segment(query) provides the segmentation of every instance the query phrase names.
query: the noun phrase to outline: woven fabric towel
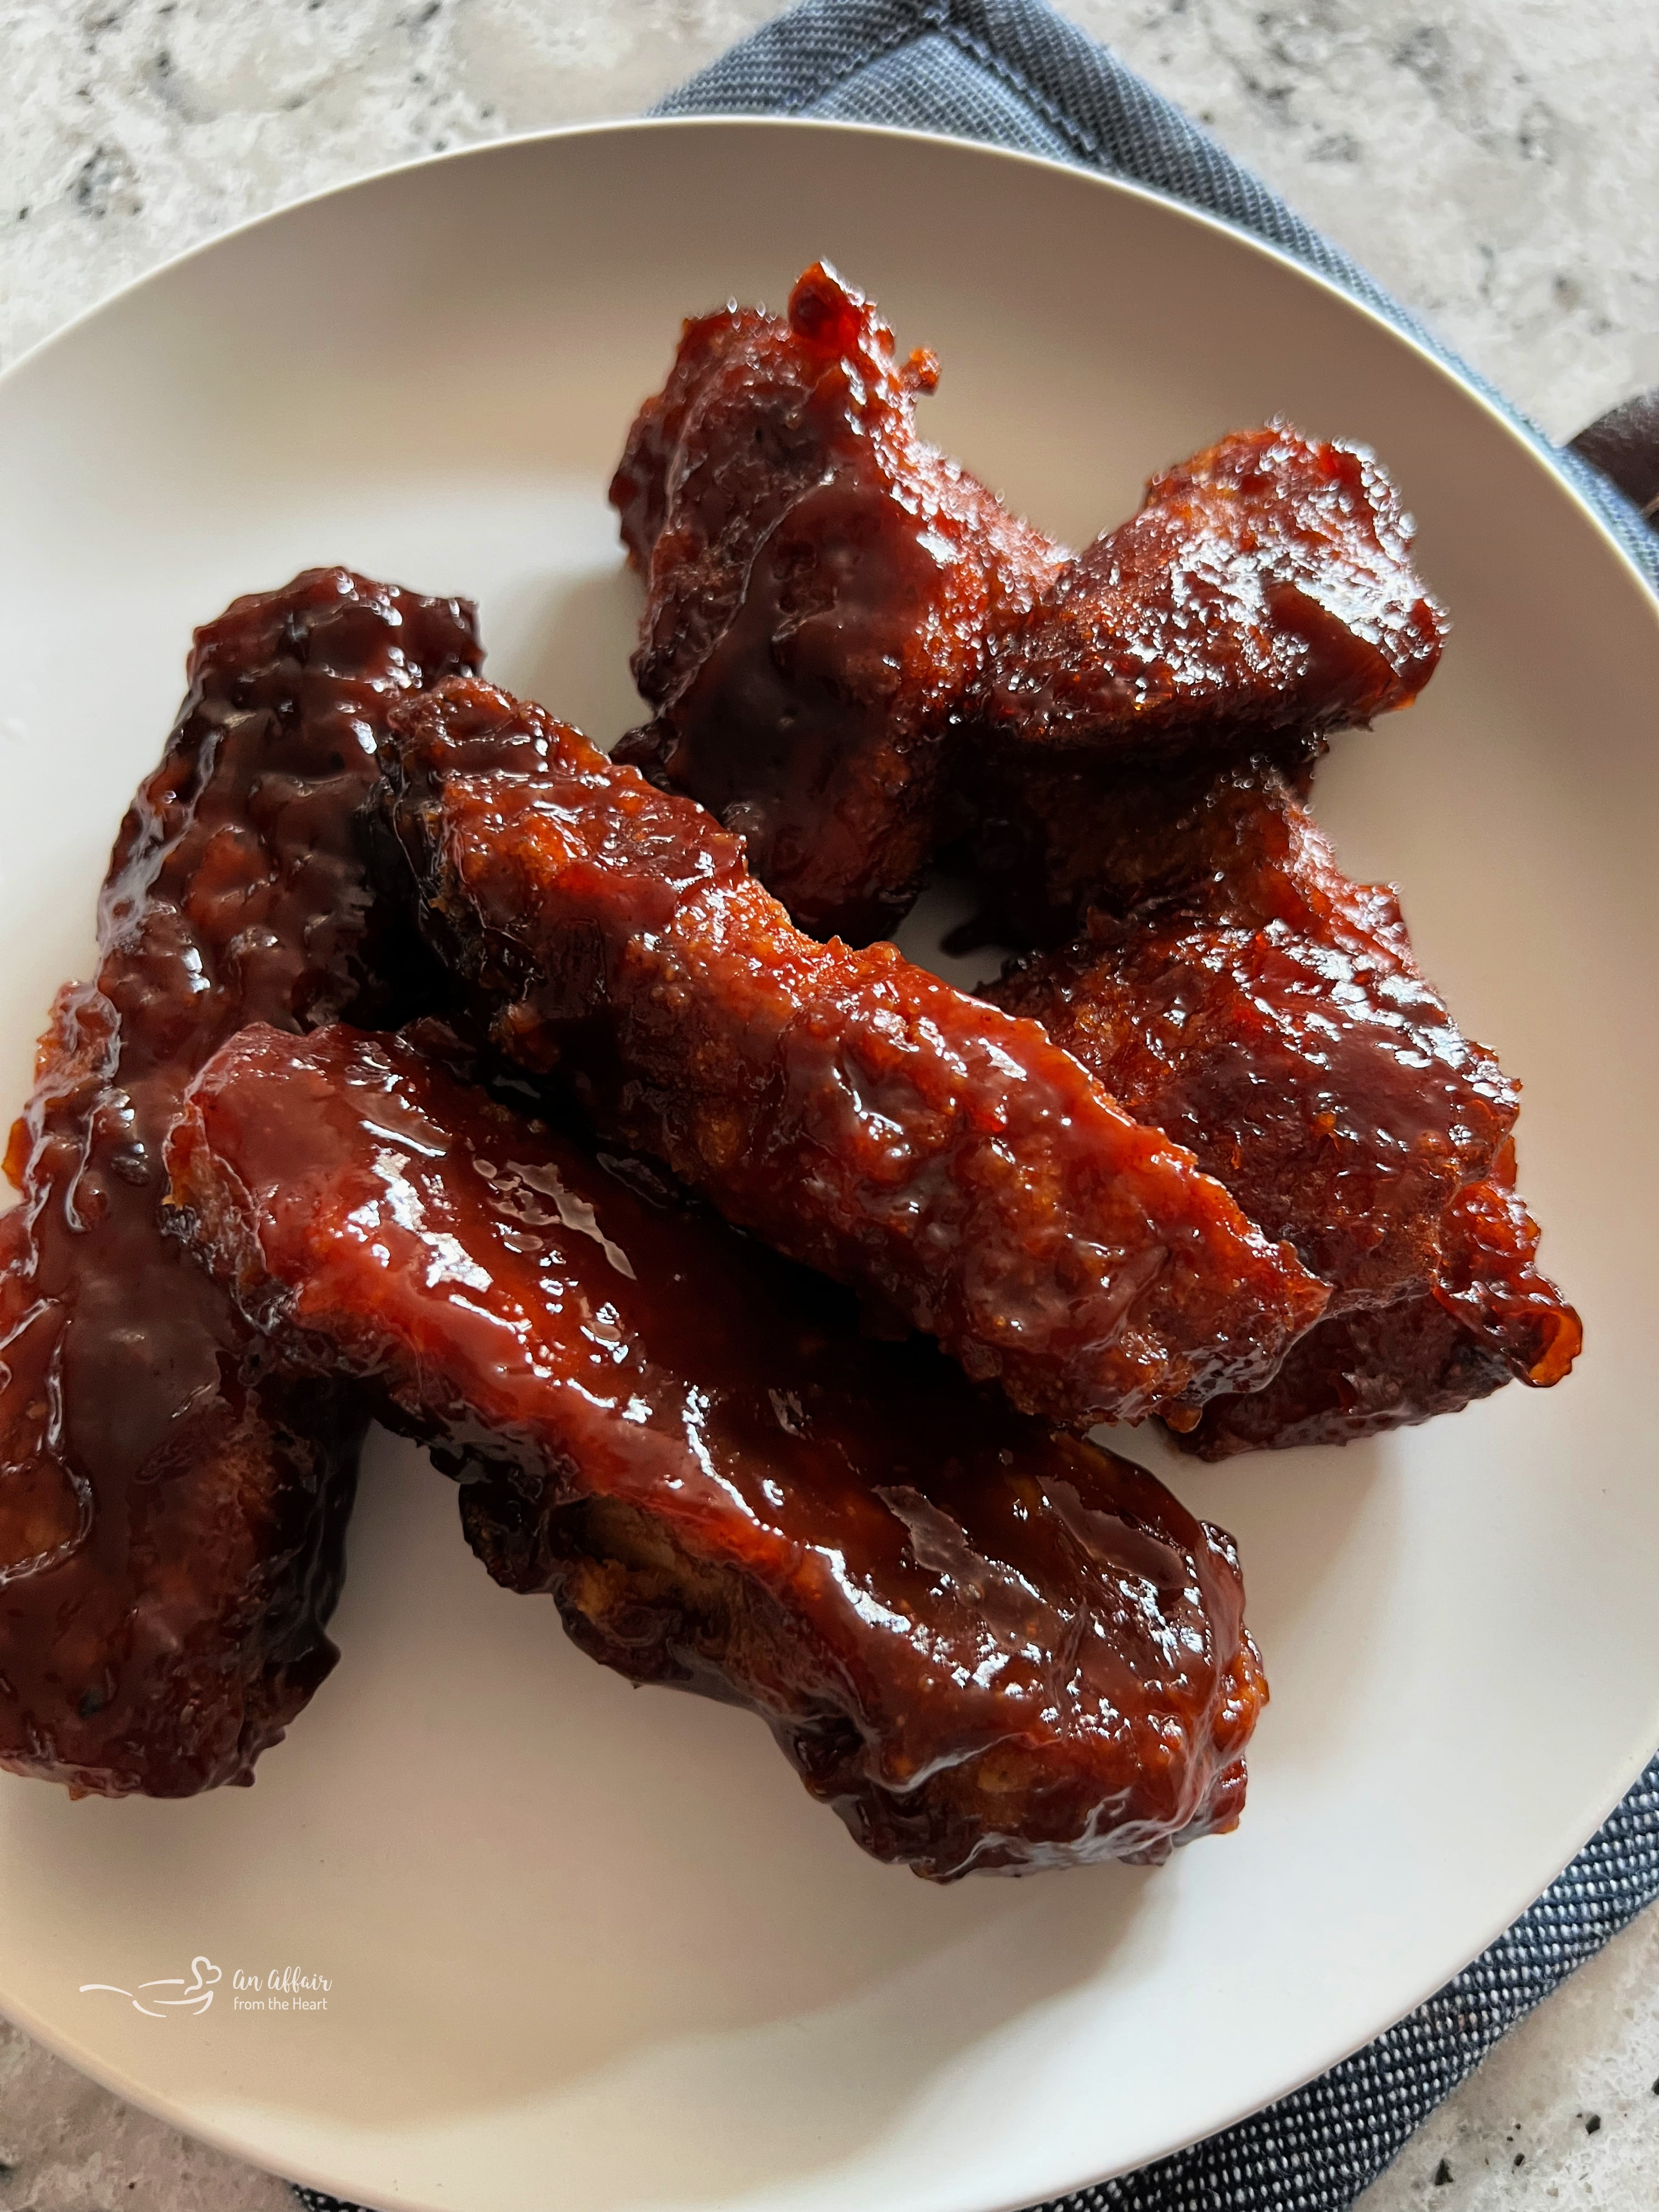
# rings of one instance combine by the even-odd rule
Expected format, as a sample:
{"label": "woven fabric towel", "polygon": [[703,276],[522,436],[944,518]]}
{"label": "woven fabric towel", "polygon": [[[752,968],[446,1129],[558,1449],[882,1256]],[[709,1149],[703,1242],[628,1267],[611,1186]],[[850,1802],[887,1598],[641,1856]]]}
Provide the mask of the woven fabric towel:
{"label": "woven fabric towel", "polygon": [[[766,112],[879,123],[987,141],[1124,176],[1204,209],[1293,255],[1407,330],[1498,405],[1593,507],[1659,594],[1659,538],[1598,471],[1571,452],[1558,449],[1346,256],[1108,51],[1036,0],[810,0],[734,47],[660,104],[662,115]],[[1510,2027],[1659,1895],[1659,1758],[1609,1821],[1540,1899],[1492,1948],[1421,2008],[1330,2073],[1243,2124],[1152,2166],[1080,2191],[1044,2212],[1345,2212],[1434,2109]],[[301,2188],[295,2193],[313,2212],[355,2212],[332,2198]]]}

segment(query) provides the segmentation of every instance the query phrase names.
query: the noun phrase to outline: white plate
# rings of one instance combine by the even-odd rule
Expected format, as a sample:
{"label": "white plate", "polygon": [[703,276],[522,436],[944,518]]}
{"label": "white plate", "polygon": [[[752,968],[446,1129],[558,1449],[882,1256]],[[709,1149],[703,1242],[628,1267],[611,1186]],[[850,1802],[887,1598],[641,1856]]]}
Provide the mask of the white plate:
{"label": "white plate", "polygon": [[[248,1791],[179,1804],[83,1802],[9,1777],[0,1787],[0,2002],[14,2018],[125,2094],[276,2170],[375,2203],[498,2212],[725,2206],[971,2212],[1034,2201],[1213,2130],[1328,2065],[1429,1994],[1528,1902],[1601,1820],[1659,1739],[1659,1501],[1648,1399],[1656,1311],[1654,927],[1659,621],[1632,574],[1562,483],[1454,377],[1320,282],[1218,226],[1123,185],[998,152],[841,127],[687,122],[513,143],[386,176],[242,231],[137,286],[24,362],[0,386],[0,762],[1,1079],[17,1097],[52,988],[87,961],[92,896],[118,815],[170,722],[189,629],[233,595],[327,560],[480,599],[494,673],[609,738],[637,715],[625,665],[636,609],[603,491],[633,407],[661,379],[682,315],[732,294],[778,302],[802,264],[828,253],[945,365],[927,428],[1047,527],[1078,541],[1128,511],[1147,471],[1273,410],[1378,447],[1422,520],[1421,559],[1457,623],[1443,669],[1418,711],[1337,744],[1318,802],[1353,871],[1400,878],[1421,952],[1464,1021],[1527,1080],[1521,1157],[1552,1267],[1584,1310],[1590,1347],[1572,1380],[1375,1444],[1199,1469],[1141,1442],[1187,1501],[1237,1530],[1275,1698],[1255,1744],[1244,1826],[1152,1872],[1107,1869],[938,1891],[867,1862],[801,1791],[752,1717],[623,1686],[565,1644],[551,1607],[496,1592],[460,1541],[453,1492],[414,1452],[379,1441],[353,1533],[338,1670]],[[187,1975],[197,1955],[222,1969],[212,2008],[157,2020],[79,1986]],[[239,2012],[233,1980],[289,1966],[329,1979],[326,2012]]]}

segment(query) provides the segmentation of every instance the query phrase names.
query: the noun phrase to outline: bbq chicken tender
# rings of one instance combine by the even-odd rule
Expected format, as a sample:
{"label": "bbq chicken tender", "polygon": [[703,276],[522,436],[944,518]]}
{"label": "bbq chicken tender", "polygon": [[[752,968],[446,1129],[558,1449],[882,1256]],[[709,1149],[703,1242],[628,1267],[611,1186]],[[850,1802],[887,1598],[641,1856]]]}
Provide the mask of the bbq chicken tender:
{"label": "bbq chicken tender", "polygon": [[[1079,556],[1028,617],[998,635],[981,707],[955,755],[947,806],[984,901],[975,940],[1053,945],[1076,933],[1092,906],[1122,911],[1142,897],[1182,889],[1212,865],[1207,848],[1241,823],[1249,836],[1249,790],[1287,784],[1304,799],[1329,731],[1410,705],[1436,669],[1448,625],[1411,566],[1412,526],[1384,471],[1364,449],[1311,441],[1282,424],[1237,434],[1152,481],[1141,512]],[[1216,779],[1224,777],[1235,823],[1214,811]]]}
{"label": "bbq chicken tender", "polygon": [[750,867],[807,931],[863,942],[888,932],[909,906],[931,847],[946,747],[983,675],[989,636],[1030,611],[1058,573],[1062,551],[1005,510],[983,485],[915,434],[915,398],[938,381],[931,354],[896,359],[893,334],[870,304],[820,263],[799,278],[782,319],[735,307],[687,325],[667,386],[640,410],[611,490],[630,556],[649,592],[633,671],[656,718],[617,749],[660,784],[690,793],[746,841]]}
{"label": "bbq chicken tender", "polygon": [[741,845],[690,799],[659,792],[539,709],[478,682],[443,684],[398,711],[386,751],[386,812],[413,868],[433,945],[493,1015],[492,1036],[510,1060],[570,1083],[600,1129],[663,1161],[734,1222],[864,1294],[889,1322],[932,1334],[978,1379],[998,1379],[1020,1407],[1075,1428],[1160,1411],[1185,1422],[1209,1395],[1266,1381],[1328,1297],[1288,1249],[1265,1238],[1188,1154],[1133,1121],[1039,1030],[949,988],[883,944],[862,951],[807,939],[745,870]]}
{"label": "bbq chicken tender", "polygon": [[1128,1110],[1190,1150],[1267,1234],[1289,1243],[1309,1269],[1334,1286],[1328,1314],[1428,1289],[1438,1268],[1441,1215],[1456,1192],[1489,1172],[1516,1117],[1517,1091],[1487,1050],[1467,1039],[1417,964],[1392,890],[1354,884],[1341,872],[1323,835],[1279,777],[1217,779],[1200,803],[1209,836],[1182,814],[1170,847],[1204,851],[1210,866],[1178,896],[1144,899],[1121,916],[1098,907],[1074,944],[1018,964],[986,994],[1010,1012],[1038,1020]]}
{"label": "bbq chicken tender", "polygon": [[687,1687],[758,1711],[813,1795],[833,1807],[866,1850],[940,1881],[983,1869],[1017,1872],[1115,1856],[1146,1860],[1237,1820],[1245,1784],[1241,1754],[1265,1694],[1231,1539],[1195,1520],[1140,1468],[1015,1413],[927,1347],[863,1340],[846,1294],[781,1261],[629,1162],[602,1164],[574,1142],[459,1084],[405,1042],[334,1028],[305,1037],[245,1030],[198,1075],[167,1148],[175,1196],[201,1253],[295,1364],[372,1387],[392,1424],[432,1443],[440,1464],[460,1476],[467,1535],[497,1582],[553,1595],[573,1638],[630,1680]]}
{"label": "bbq chicken tender", "polygon": [[1213,1400],[1183,1442],[1209,1457],[1265,1445],[1339,1442],[1454,1410],[1511,1378],[1553,1383],[1570,1369],[1582,1338],[1577,1317],[1534,1266],[1539,1232],[1512,1190],[1517,1088],[1485,1048],[1467,1040],[1417,963],[1393,891],[1347,879],[1322,835],[1280,778],[1258,763],[1188,792],[1172,783],[1159,810],[1148,788],[1100,852],[1104,892],[1121,898],[1139,881],[1161,886],[1119,913],[1097,906],[1079,941],[1016,965],[988,994],[1012,1012],[1036,1018],[1130,1110],[1188,1147],[1269,1234],[1284,1239],[1333,1290],[1328,1312],[1263,1389]]}
{"label": "bbq chicken tender", "polygon": [[988,685],[988,720],[1018,746],[1082,748],[1100,757],[1239,751],[1245,739],[1302,738],[1410,704],[1434,672],[1444,638],[1445,618],[1411,567],[1412,526],[1386,473],[1365,449],[1309,439],[1281,422],[1236,434],[1151,481],[1140,512],[1069,562],[1030,613],[998,635]]}
{"label": "bbq chicken tender", "polygon": [[1465,1187],[1449,1204],[1441,1222],[1441,1257],[1430,1291],[1377,1307],[1347,1311],[1322,1322],[1297,1343],[1272,1382],[1255,1394],[1212,1400],[1193,1430],[1177,1439],[1184,1449],[1210,1461],[1257,1449],[1346,1443],[1459,1410],[1515,1379],[1535,1388],[1553,1387],[1569,1373],[1583,1343],[1580,1317],[1535,1264],[1540,1231],[1515,1190],[1514,1146],[1506,1144],[1489,1177]]}
{"label": "bbq chicken tender", "polygon": [[252,1018],[290,1030],[349,1012],[376,1020],[389,1010],[391,949],[377,933],[354,818],[375,775],[374,747],[392,698],[480,659],[470,610],[457,601],[425,599],[333,569],[303,574],[285,590],[240,600],[195,638],[188,694],[164,756],[124,821],[100,903],[96,979],[62,992],[40,1053],[37,1083],[7,1158],[22,1202],[0,1221],[0,1765],[88,1792],[175,1796],[252,1777],[252,1764],[311,1696],[337,1656],[323,1631],[340,1583],[342,1540],[365,1415],[349,1392],[286,1376],[231,1302],[161,1229],[161,1145],[187,1081],[224,1038]]}
{"label": "bbq chicken tender", "polygon": [[972,832],[964,851],[978,904],[974,918],[959,930],[956,942],[966,951],[988,944],[1052,950],[1078,939],[1096,911],[1121,917],[1152,901],[1186,901],[1196,885],[1217,885],[1252,867],[1264,817],[1283,791],[1303,801],[1310,793],[1318,746],[1284,747],[1288,761],[1245,750],[1236,760],[1107,765],[1081,754],[1033,749],[1017,758],[991,745],[968,749],[956,793]]}

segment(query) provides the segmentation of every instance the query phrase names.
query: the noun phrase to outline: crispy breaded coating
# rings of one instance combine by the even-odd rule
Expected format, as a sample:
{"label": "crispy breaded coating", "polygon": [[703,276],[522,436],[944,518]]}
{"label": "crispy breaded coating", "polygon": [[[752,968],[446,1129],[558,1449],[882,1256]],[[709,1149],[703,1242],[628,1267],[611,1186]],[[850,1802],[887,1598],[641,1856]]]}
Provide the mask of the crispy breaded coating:
{"label": "crispy breaded coating", "polygon": [[1439,1267],[1441,1215],[1456,1192],[1490,1171],[1519,1110],[1516,1090],[1487,1050],[1467,1039],[1415,961],[1395,894],[1386,886],[1359,886],[1342,873],[1322,833],[1275,775],[1216,779],[1160,847],[1166,862],[1203,860],[1180,895],[1142,899],[1121,916],[1097,908],[1085,934],[1066,948],[1018,963],[985,994],[1010,1012],[1036,1018],[1130,1111],[1189,1149],[1268,1234],[1290,1243],[1310,1270],[1334,1285],[1329,1315],[1428,1290]]}
{"label": "crispy breaded coating", "polygon": [[947,745],[982,677],[989,637],[1030,608],[1057,573],[1062,550],[1010,514],[978,481],[916,435],[914,400],[938,381],[932,355],[896,359],[892,332],[869,303],[821,264],[799,279],[782,319],[735,307],[686,325],[667,386],[641,407],[611,489],[631,557],[649,592],[633,671],[655,719],[617,749],[660,784],[690,793],[746,840],[750,868],[809,932],[862,942],[888,932],[910,903],[931,846]]}
{"label": "crispy breaded coating", "polygon": [[1304,799],[1328,731],[1411,704],[1437,666],[1447,623],[1411,567],[1412,526],[1384,471],[1362,449],[1316,441],[1279,424],[1232,436],[1152,482],[1141,512],[1081,554],[1027,617],[997,635],[983,699],[955,752],[945,811],[979,884],[982,912],[968,933],[977,941],[1054,945],[1075,933],[1091,906],[1118,911],[1231,866],[1227,841],[1252,836],[1253,790],[1286,782]]}
{"label": "crispy breaded coating", "polygon": [[1313,742],[1279,749],[1284,758],[1247,753],[1236,761],[1106,764],[1080,754],[1032,749],[1024,755],[975,742],[959,762],[958,821],[969,826],[958,858],[972,878],[977,911],[957,934],[963,951],[987,944],[1054,949],[1079,936],[1095,910],[1122,916],[1146,902],[1188,898],[1196,886],[1219,884],[1251,865],[1265,799],[1282,789],[1305,800],[1319,749]]}
{"label": "crispy breaded coating", "polygon": [[1411,566],[1412,526],[1386,473],[1365,449],[1310,439],[1279,422],[1259,429],[1237,432],[1151,481],[1140,512],[1069,562],[1038,605],[996,639],[987,700],[987,720],[1015,748],[1082,749],[1102,759],[1201,753],[1214,759],[1370,719],[1410,703],[1434,672],[1446,622]]}
{"label": "crispy breaded coating", "polygon": [[1333,1290],[1328,1310],[1262,1389],[1213,1400],[1183,1443],[1207,1457],[1261,1446],[1340,1442],[1455,1410],[1513,1377],[1548,1385],[1569,1371],[1583,1339],[1578,1317],[1534,1264],[1539,1232],[1514,1193],[1513,1131],[1519,1091],[1487,1050],[1467,1039],[1417,963],[1392,890],[1354,884],[1340,871],[1328,842],[1281,779],[1261,765],[1168,793],[1137,782],[1124,823],[1100,846],[1103,889],[1127,909],[1093,908],[1083,938],[1017,965],[988,994],[1011,1011],[1039,1019],[1127,1108],[1188,1147],[1269,1234],[1283,1238]]}
{"label": "crispy breaded coating", "polygon": [[242,1781],[334,1664],[324,1627],[337,1594],[363,1411],[331,1386],[285,1378],[223,1292],[161,1231],[161,1144],[186,1082],[220,1042],[249,1018],[295,1029],[350,1011],[377,1019],[386,1009],[393,955],[377,933],[355,817],[376,773],[374,747],[391,701],[422,682],[478,665],[471,611],[329,569],[303,574],[285,590],[241,599],[196,636],[186,699],[161,764],[141,787],[118,836],[100,902],[96,977],[61,993],[7,1162],[23,1194],[0,1232],[0,1765],[90,1793],[177,1796]]}
{"label": "crispy breaded coating", "polygon": [[1291,1351],[1274,1380],[1256,1394],[1213,1400],[1192,1432],[1177,1438],[1183,1449],[1213,1461],[1250,1449],[1344,1443],[1455,1411],[1516,1378],[1534,1387],[1551,1387],[1569,1372],[1583,1343],[1580,1318],[1535,1265],[1539,1231],[1515,1191],[1513,1146],[1506,1146],[1490,1177],[1468,1186],[1449,1203],[1443,1220],[1442,1262],[1431,1291],[1385,1306],[1344,1313],[1317,1324]]}
{"label": "crispy breaded coating", "polygon": [[865,1849],[941,1881],[981,1869],[1019,1872],[1119,1856],[1145,1860],[1237,1820],[1245,1783],[1241,1754],[1265,1694],[1232,1545],[1131,1463],[1015,1413],[923,1344],[882,1345],[859,1335],[854,1304],[626,1162],[612,1162],[454,1079],[405,1042],[333,1028],[305,1038],[244,1030],[198,1076],[167,1155],[197,1246],[293,1362],[374,1389],[386,1415],[465,1478],[461,1510],[474,1549],[508,1589],[551,1592],[574,1640],[629,1678],[696,1690],[758,1711],[813,1795],[832,1806]]}
{"label": "crispy breaded coating", "polygon": [[443,684],[398,712],[387,751],[387,811],[419,884],[433,945],[493,1015],[493,1037],[510,1059],[573,1084],[599,1127],[663,1161],[732,1220],[862,1293],[883,1314],[933,1335],[978,1379],[998,1379],[1020,1407],[1071,1427],[1164,1411],[1182,1420],[1215,1392],[1265,1380],[1328,1297],[1287,1250],[1264,1238],[1188,1155],[1132,1120],[1033,1024],[1018,1022],[914,967],[885,943],[860,951],[808,939],[745,870],[740,845],[690,799],[658,791],[544,712],[479,682]]}

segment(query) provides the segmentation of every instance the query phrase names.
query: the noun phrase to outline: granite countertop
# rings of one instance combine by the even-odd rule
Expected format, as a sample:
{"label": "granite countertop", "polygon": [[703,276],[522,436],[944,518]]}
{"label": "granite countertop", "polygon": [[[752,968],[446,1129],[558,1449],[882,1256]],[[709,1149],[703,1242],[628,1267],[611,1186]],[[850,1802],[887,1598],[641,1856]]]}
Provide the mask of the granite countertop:
{"label": "granite countertop", "polygon": [[[1659,12],[1646,0],[1066,0],[1067,11],[1186,106],[1559,437],[1659,375]],[[362,171],[480,138],[572,120],[635,112],[775,9],[772,0],[0,0],[0,81],[11,87],[0,149],[0,362],[8,361],[117,286],[228,224]],[[1360,2201],[1364,2211],[1648,2212],[1659,2183],[1659,1908],[1655,1908],[1521,2025]],[[286,2188],[123,2106],[15,2031],[0,2027],[0,2212],[292,2212]]]}

